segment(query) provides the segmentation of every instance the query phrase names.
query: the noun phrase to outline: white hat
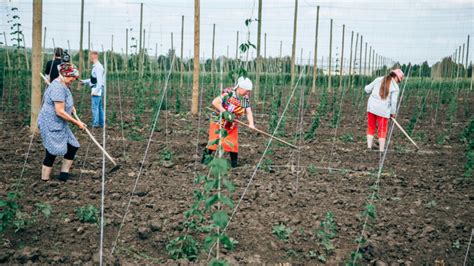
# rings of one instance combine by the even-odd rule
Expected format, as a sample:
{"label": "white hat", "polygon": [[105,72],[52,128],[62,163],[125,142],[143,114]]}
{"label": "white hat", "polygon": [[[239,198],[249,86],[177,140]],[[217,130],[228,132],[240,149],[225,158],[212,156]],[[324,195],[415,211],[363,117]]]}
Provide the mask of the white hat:
{"label": "white hat", "polygon": [[253,86],[251,80],[249,78],[243,77],[239,77],[237,83],[236,88],[240,88],[239,87],[245,90],[252,91]]}

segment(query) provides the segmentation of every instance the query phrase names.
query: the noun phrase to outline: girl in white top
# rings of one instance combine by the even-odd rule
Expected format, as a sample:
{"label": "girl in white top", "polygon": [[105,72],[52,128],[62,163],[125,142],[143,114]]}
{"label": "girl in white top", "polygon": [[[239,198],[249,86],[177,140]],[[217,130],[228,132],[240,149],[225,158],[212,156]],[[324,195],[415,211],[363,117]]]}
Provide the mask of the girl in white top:
{"label": "girl in white top", "polygon": [[376,125],[378,126],[379,151],[384,151],[385,142],[388,126],[388,121],[391,117],[395,118],[396,113],[399,90],[398,84],[403,80],[404,76],[403,72],[399,69],[395,69],[385,76],[376,78],[374,81],[365,87],[366,93],[370,93],[367,108],[368,119],[367,138],[367,144],[369,149],[372,149],[373,142]]}

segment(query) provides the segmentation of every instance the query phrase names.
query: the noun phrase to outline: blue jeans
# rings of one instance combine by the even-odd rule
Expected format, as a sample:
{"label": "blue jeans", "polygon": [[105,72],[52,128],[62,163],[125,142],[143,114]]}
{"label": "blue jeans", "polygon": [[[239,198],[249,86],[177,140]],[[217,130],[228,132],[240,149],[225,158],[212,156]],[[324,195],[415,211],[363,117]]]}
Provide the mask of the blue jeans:
{"label": "blue jeans", "polygon": [[95,127],[103,127],[104,125],[104,117],[102,103],[102,97],[100,96],[93,96],[91,97],[92,109],[92,126]]}

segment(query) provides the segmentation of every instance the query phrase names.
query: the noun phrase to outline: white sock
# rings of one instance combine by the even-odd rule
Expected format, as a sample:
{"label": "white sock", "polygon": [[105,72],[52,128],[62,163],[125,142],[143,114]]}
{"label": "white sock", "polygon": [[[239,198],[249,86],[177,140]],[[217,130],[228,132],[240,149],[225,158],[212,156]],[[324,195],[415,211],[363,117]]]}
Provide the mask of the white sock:
{"label": "white sock", "polygon": [[382,153],[384,150],[385,142],[385,138],[379,138],[379,149]]}
{"label": "white sock", "polygon": [[367,145],[370,150],[372,147],[374,136],[372,135],[367,135]]}

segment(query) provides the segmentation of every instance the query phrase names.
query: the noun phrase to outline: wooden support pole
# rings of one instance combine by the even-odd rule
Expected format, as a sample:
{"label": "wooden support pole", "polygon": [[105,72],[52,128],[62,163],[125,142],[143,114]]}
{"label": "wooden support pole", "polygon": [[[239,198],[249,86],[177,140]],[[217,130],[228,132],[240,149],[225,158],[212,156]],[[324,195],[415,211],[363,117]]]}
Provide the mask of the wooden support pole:
{"label": "wooden support pole", "polygon": [[194,63],[193,74],[193,80],[192,101],[191,112],[194,116],[198,114],[199,98],[199,75],[200,59],[199,61],[200,49],[200,0],[194,0],[194,60],[193,65]]}
{"label": "wooden support pole", "polygon": [[363,75],[362,74],[362,56],[363,46],[362,48],[363,40],[363,35],[361,35],[360,38],[360,46],[359,61],[359,76]]}
{"label": "wooden support pole", "polygon": [[375,56],[375,65],[374,63],[375,70],[374,68],[375,72],[374,70],[376,77],[378,74],[378,53],[376,53]]}
{"label": "wooden support pole", "polygon": [[[84,59],[83,48],[83,44],[84,18],[84,0],[81,0],[81,17],[80,22],[81,20],[80,30],[80,34],[79,53],[79,72],[81,76],[83,73]],[[80,89],[80,85],[78,82],[78,89]]]}
{"label": "wooden support pole", "polygon": [[146,48],[146,44],[145,46],[146,40],[146,29],[143,29],[143,40],[141,49],[142,53],[142,60],[141,58],[142,66],[142,72],[144,72],[145,68],[145,56],[146,52],[147,52],[145,48]]}
{"label": "wooden support pole", "polygon": [[[108,64],[106,65],[110,65],[110,72],[114,71],[113,70],[113,55],[112,57],[113,51],[113,42],[114,38],[112,37],[114,37],[112,33],[111,38],[111,52],[110,57],[109,61],[110,59],[110,64]],[[109,72],[109,70],[106,71]],[[105,69],[105,66],[104,67]]]}
{"label": "wooden support pole", "polygon": [[31,109],[30,126],[30,130],[32,133],[36,131],[38,117],[41,106],[41,79],[37,74],[41,72],[42,60],[42,14],[42,10],[43,4],[42,0],[33,1],[32,38],[32,70],[31,75],[32,81],[31,86]]}
{"label": "wooden support pole", "polygon": [[468,66],[469,51],[470,45],[470,35],[468,35],[467,38],[466,50],[465,65],[466,70],[465,77],[466,79],[468,75],[468,70],[467,72]]}
{"label": "wooden support pole", "polygon": [[295,0],[294,15],[293,34],[292,50],[291,61],[291,87],[293,87],[295,79],[295,62],[296,50],[296,46],[297,26],[297,20],[298,4],[298,0]]}
{"label": "wooden support pole", "polygon": [[139,77],[142,77],[143,75],[143,51],[142,47],[143,43],[143,35],[142,37],[143,29],[143,3],[141,3],[140,6],[140,21],[139,40],[139,53],[138,57],[139,61],[138,63]]}
{"label": "wooden support pole", "polygon": [[353,71],[355,77],[356,73],[357,67],[356,68],[357,60],[358,43],[359,41],[359,33],[357,33],[356,37],[354,53]]}
{"label": "wooden support pole", "polygon": [[331,19],[330,22],[330,34],[329,51],[329,56],[328,73],[328,91],[330,91],[332,87],[332,72],[331,74],[332,68],[332,42],[333,24],[333,19]]}
{"label": "wooden support pole", "polygon": [[183,77],[184,75],[184,59],[183,55],[184,41],[184,16],[182,16],[181,31],[181,44],[180,51],[180,89],[183,89],[184,85]]}
{"label": "wooden support pole", "polygon": [[371,75],[376,75],[376,71],[375,58],[375,49],[373,49],[372,52],[372,71]]}
{"label": "wooden support pole", "polygon": [[215,58],[215,24],[213,24],[212,44],[211,64],[211,88],[214,88],[215,84],[215,71],[216,67]]}
{"label": "wooden support pole", "polygon": [[343,74],[344,50],[345,31],[345,24],[343,24],[342,33],[341,55],[340,60],[340,73],[339,88],[342,88]]}
{"label": "wooden support pole", "polygon": [[260,75],[262,63],[261,52],[261,39],[262,31],[261,33],[262,23],[262,0],[258,0],[258,19],[257,24],[258,22],[257,31],[257,50],[256,67],[256,71],[255,86],[253,91],[255,102],[256,100],[257,104],[260,96]]}
{"label": "wooden support pole", "polygon": [[237,31],[236,40],[236,46],[235,57],[236,61],[238,59],[239,49],[239,31]]}
{"label": "wooden support pole", "polygon": [[368,45],[366,41],[365,45],[364,58],[364,76],[368,75],[367,74],[367,47]]}
{"label": "wooden support pole", "polygon": [[312,89],[312,93],[315,94],[316,92],[317,74],[317,66],[318,46],[318,42],[319,22],[319,12],[320,8],[321,7],[317,6],[316,17],[315,36],[314,56],[313,67],[313,74]]}
{"label": "wooden support pole", "polygon": [[47,34],[46,36],[47,29],[46,25],[44,28],[43,41],[43,50],[47,49],[46,48],[46,40]]}
{"label": "wooden support pole", "polygon": [[279,57],[281,60],[282,56],[282,41],[280,41]]}
{"label": "wooden support pole", "polygon": [[351,86],[352,82],[352,70],[353,60],[352,62],[353,56],[353,45],[354,35],[354,31],[351,31],[351,41],[350,50],[349,67],[349,87]]}
{"label": "wooden support pole", "polygon": [[[91,25],[89,20],[88,22],[88,53],[90,53],[91,46],[90,48],[91,42],[91,38],[90,34],[91,30]],[[90,60],[87,60],[87,69],[90,69]]]}
{"label": "wooden support pole", "polygon": [[368,66],[368,76],[369,76],[373,75],[371,73],[371,64],[372,50],[372,46],[370,46],[369,51]]}
{"label": "wooden support pole", "polygon": [[128,36],[129,30],[130,29],[126,28],[126,38],[125,47],[126,45],[125,50],[125,71],[129,72],[128,71],[128,54],[129,42],[128,44],[129,38]]}

